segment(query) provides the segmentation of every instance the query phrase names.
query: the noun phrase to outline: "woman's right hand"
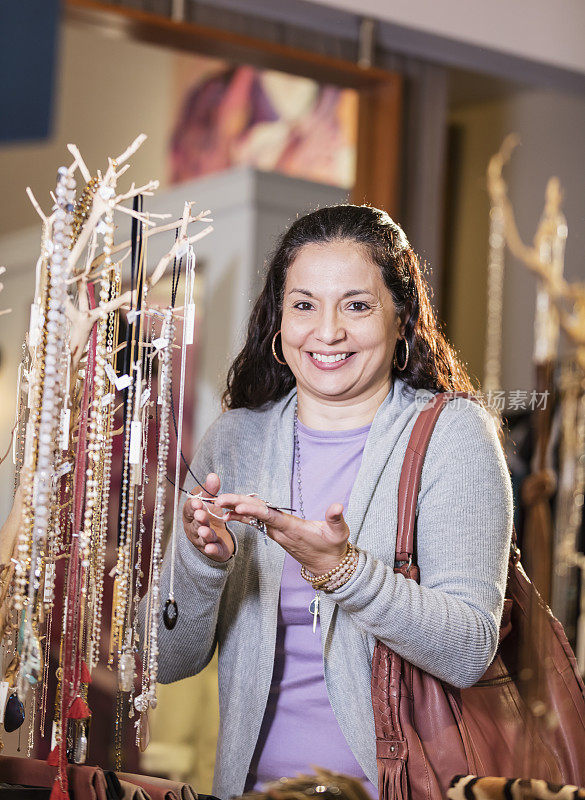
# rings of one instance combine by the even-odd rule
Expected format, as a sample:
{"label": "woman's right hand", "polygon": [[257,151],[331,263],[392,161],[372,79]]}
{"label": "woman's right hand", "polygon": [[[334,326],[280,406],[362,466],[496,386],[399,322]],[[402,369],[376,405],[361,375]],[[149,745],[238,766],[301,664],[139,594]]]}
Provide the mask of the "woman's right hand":
{"label": "woman's right hand", "polygon": [[[208,504],[197,498],[189,497],[183,507],[183,525],[186,535],[197,549],[211,559],[218,562],[226,562],[234,553],[234,542],[223,521],[209,514],[207,508]],[[215,473],[210,473],[204,483],[205,489],[204,496],[211,497],[219,493],[220,479]],[[223,514],[225,510],[218,507],[215,513]]]}

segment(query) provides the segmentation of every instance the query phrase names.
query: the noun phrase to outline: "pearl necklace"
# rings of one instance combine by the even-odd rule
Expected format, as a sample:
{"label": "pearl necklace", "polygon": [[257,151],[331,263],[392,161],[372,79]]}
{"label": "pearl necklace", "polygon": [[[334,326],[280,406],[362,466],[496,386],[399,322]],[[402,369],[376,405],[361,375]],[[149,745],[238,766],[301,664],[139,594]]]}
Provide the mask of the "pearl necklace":
{"label": "pearl necklace", "polygon": [[[298,407],[295,403],[294,422],[294,447],[298,489],[300,512],[300,518],[305,519],[302,491],[302,482],[300,458],[300,450],[298,432]],[[320,591],[316,588],[316,594],[309,606],[309,610],[313,618],[313,633],[316,633],[317,620],[319,615],[320,603]]]}

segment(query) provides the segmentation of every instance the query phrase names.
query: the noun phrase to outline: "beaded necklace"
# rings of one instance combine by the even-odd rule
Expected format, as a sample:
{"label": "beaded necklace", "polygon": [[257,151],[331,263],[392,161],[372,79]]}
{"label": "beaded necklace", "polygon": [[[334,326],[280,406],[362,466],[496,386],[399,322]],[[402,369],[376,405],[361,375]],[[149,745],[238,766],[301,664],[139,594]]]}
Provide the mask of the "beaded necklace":
{"label": "beaded necklace", "polygon": [[[294,449],[297,474],[298,496],[299,494],[300,517],[305,520],[304,506],[302,492],[302,482],[300,456],[300,449],[298,433],[298,407],[295,403],[294,422]],[[320,592],[317,588],[315,595],[309,606],[309,610],[313,618],[313,633],[316,633],[317,620],[319,615],[320,603]]]}

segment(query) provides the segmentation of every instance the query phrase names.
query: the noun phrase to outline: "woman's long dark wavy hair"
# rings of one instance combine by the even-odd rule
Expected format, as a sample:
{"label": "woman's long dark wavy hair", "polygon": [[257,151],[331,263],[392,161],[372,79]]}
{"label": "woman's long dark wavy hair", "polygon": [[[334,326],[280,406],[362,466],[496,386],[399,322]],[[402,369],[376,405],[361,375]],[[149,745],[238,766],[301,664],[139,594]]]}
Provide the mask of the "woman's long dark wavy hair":
{"label": "woman's long dark wavy hair", "polygon": [[[476,392],[467,371],[439,328],[429,299],[427,285],[423,278],[418,259],[400,226],[394,222],[386,212],[369,206],[348,204],[321,208],[296,220],[280,239],[270,260],[263,289],[254,306],[249,320],[246,343],[229,369],[226,389],[221,400],[224,410],[244,407],[254,409],[283,397],[294,387],[295,379],[290,367],[278,363],[272,355],[272,339],[280,327],[286,276],[289,267],[300,251],[306,244],[325,244],[335,241],[352,241],[364,248],[373,263],[379,267],[385,284],[392,296],[397,313],[406,324],[404,334],[409,346],[409,356],[406,368],[401,372],[392,364],[393,373],[415,389],[427,389],[435,392],[452,390]],[[404,364],[405,346],[397,342],[397,363]]]}

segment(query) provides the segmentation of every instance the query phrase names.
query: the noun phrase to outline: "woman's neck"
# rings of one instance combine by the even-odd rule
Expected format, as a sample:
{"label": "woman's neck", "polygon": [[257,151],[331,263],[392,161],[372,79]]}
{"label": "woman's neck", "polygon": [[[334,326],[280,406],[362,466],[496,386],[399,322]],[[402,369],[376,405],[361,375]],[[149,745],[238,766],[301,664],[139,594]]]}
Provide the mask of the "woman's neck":
{"label": "woman's neck", "polygon": [[309,393],[301,387],[297,387],[298,418],[305,426],[318,430],[349,430],[370,424],[373,420],[378,409],[389,392],[392,385],[392,377],[388,382],[379,387],[370,394],[359,398],[352,398],[346,401],[336,401],[334,398],[330,400],[317,397]]}

